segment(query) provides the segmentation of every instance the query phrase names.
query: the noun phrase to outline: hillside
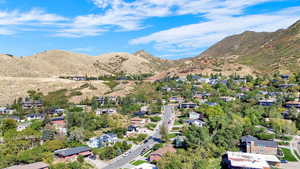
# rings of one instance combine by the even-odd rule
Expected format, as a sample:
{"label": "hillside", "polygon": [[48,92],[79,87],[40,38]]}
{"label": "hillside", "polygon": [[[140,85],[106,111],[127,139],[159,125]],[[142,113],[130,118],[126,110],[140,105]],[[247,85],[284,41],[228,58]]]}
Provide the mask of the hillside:
{"label": "hillside", "polygon": [[193,59],[200,60],[207,59],[212,60],[216,60],[220,63],[225,60],[232,63],[239,64],[250,67],[252,69],[257,72],[263,73],[278,72],[287,73],[296,72],[300,71],[299,63],[300,65],[300,20],[286,29],[282,29],[275,32],[252,32],[248,31],[241,34],[228,37],[217,43],[201,54]]}
{"label": "hillside", "polygon": [[149,55],[145,52],[142,54],[138,52],[134,54],[124,53],[115,53],[105,54],[97,56],[92,56],[80,54],[59,50],[51,50],[39,53],[32,56],[28,56],[20,58],[8,55],[0,55],[0,76],[5,77],[47,77],[70,76],[96,76],[108,74],[114,74],[118,73],[123,72],[130,74],[150,73],[154,73],[160,71],[164,68],[162,65],[169,61],[159,59]]}

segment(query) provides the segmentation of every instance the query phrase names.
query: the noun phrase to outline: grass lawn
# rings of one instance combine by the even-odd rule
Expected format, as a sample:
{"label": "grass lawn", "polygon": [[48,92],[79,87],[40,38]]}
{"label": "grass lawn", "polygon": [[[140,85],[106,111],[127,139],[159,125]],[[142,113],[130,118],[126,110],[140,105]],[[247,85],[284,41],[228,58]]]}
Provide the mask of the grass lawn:
{"label": "grass lawn", "polygon": [[136,166],[137,166],[147,162],[148,161],[140,160],[136,160],[138,161],[133,161],[129,163],[133,165]]}
{"label": "grass lawn", "polygon": [[154,130],[157,124],[155,123],[149,123],[148,125],[147,123],[145,127],[150,130]]}
{"label": "grass lawn", "polygon": [[151,153],[154,151],[150,150],[144,154],[143,155],[144,157],[148,157],[150,154]]}
{"label": "grass lawn", "polygon": [[171,133],[167,135],[169,136],[167,137],[172,138],[174,138],[178,135],[175,133]]}
{"label": "grass lawn", "polygon": [[182,123],[180,121],[176,120],[174,124],[175,125],[182,125]]}
{"label": "grass lawn", "polygon": [[172,131],[176,131],[180,130],[180,127],[174,127],[173,126]]}
{"label": "grass lawn", "polygon": [[293,150],[295,155],[299,158],[297,159],[300,159],[300,155],[298,154],[296,150]]}
{"label": "grass lawn", "polygon": [[283,160],[286,160],[292,162],[298,161],[297,160],[293,155],[291,152],[291,150],[287,148],[281,148],[282,151],[284,155]]}

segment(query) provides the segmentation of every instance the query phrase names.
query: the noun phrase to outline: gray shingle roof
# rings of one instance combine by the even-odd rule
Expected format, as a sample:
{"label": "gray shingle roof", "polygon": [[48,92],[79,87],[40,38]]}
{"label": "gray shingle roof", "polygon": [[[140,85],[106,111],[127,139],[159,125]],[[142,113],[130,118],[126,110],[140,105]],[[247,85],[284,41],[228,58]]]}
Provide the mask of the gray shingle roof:
{"label": "gray shingle roof", "polygon": [[54,152],[56,155],[65,156],[63,157],[72,155],[76,154],[87,151],[88,151],[92,150],[90,148],[86,146],[81,146],[83,147],[77,147],[68,149],[58,150]]}
{"label": "gray shingle roof", "polygon": [[258,140],[253,143],[257,146],[268,147],[272,147],[276,148],[278,146],[276,142],[274,141],[260,140]]}
{"label": "gray shingle roof", "polygon": [[249,142],[259,140],[255,137],[250,135],[245,136],[241,137],[241,142]]}

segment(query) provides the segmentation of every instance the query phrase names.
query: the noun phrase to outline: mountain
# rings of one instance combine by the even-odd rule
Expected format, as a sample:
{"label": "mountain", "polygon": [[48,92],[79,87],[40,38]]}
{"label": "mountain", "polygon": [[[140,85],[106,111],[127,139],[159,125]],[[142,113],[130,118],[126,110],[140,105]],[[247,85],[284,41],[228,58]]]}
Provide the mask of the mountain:
{"label": "mountain", "polygon": [[200,62],[204,60],[208,60],[216,62],[215,64],[221,64],[220,68],[224,65],[220,62],[234,63],[249,67],[253,70],[258,73],[266,73],[279,72],[283,73],[300,72],[300,20],[286,29],[282,29],[275,32],[255,32],[247,31],[241,34],[228,37],[222,40],[192,60]]}
{"label": "mountain", "polygon": [[118,73],[123,72],[130,74],[151,73],[155,73],[164,69],[163,65],[167,63],[168,61],[157,58],[150,55],[145,52],[138,52],[134,54],[124,53],[115,53],[105,54],[97,56],[92,56],[80,54],[59,50],[49,50],[36,54],[32,56],[28,56],[19,58],[9,55],[0,55],[0,76],[13,77],[47,77],[70,76],[96,76],[108,74],[114,74]]}

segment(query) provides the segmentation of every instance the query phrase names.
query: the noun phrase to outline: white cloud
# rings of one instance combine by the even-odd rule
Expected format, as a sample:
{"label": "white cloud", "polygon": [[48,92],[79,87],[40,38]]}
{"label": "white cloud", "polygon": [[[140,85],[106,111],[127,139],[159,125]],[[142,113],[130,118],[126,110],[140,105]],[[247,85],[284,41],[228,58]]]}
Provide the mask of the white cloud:
{"label": "white cloud", "polygon": [[[76,17],[73,23],[71,24],[63,30],[65,32],[71,30],[78,30],[78,32],[73,32],[73,35],[69,33],[68,35],[79,37],[83,36],[87,36],[81,29],[86,30],[88,27],[104,29],[108,31],[130,31],[139,30],[149,26],[152,26],[144,23],[146,19],[154,17],[159,17],[183,15],[190,14],[197,15],[208,18],[218,18],[241,14],[243,13],[243,9],[249,6],[269,1],[279,1],[277,0],[136,0],[132,1],[118,0],[91,0],[95,5],[103,11],[101,14],[92,14]],[[103,32],[99,32],[92,35],[98,35]]]}
{"label": "white cloud", "polygon": [[[0,11],[0,26],[1,32],[0,30],[0,35],[8,35],[16,33],[19,30],[26,30],[27,25],[28,26],[36,26],[36,30],[42,27],[42,25],[53,25],[58,24],[62,21],[66,21],[68,19],[61,16],[55,14],[51,14],[47,13],[42,10],[38,9],[33,9],[27,12],[21,12],[16,10],[12,11]],[[31,30],[34,28],[30,28]]]}
{"label": "white cloud", "polygon": [[144,44],[153,43],[156,50],[176,53],[185,51],[187,52],[205,48],[230,35],[240,33],[247,30],[256,31],[274,31],[278,29],[287,27],[299,19],[300,13],[300,7],[295,7],[293,8],[289,8],[278,12],[266,14],[256,15],[228,16],[213,17],[206,21],[195,24],[187,25],[154,33],[147,36],[137,38],[130,41],[130,44]]}
{"label": "white cloud", "polygon": [[56,23],[54,22],[66,20],[66,18],[59,16],[55,14],[49,14],[39,9],[32,9],[31,11],[27,12],[12,11],[10,12],[4,11],[0,11],[0,25],[12,25],[29,24],[34,22],[38,22],[43,24],[52,23]]}

